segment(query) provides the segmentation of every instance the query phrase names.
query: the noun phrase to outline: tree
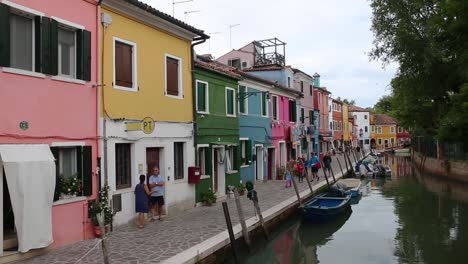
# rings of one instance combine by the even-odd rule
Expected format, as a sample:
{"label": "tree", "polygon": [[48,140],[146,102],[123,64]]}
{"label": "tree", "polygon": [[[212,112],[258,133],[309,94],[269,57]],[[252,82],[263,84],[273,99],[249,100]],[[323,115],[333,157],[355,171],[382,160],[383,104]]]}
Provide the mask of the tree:
{"label": "tree", "polygon": [[350,100],[349,100],[345,98],[342,102],[349,105],[355,105],[355,100],[354,99]]}
{"label": "tree", "polygon": [[380,114],[386,114],[392,116],[394,115],[393,108],[393,96],[391,95],[383,95],[379,100],[374,106],[373,109],[373,113]]}
{"label": "tree", "polygon": [[459,120],[455,117],[460,114],[456,108],[461,106],[452,100],[458,97],[462,88],[468,81],[468,20],[466,14],[468,14],[468,4],[466,0],[447,0],[443,1],[423,0],[371,0],[371,7],[373,11],[372,28],[375,37],[374,42],[374,47],[370,54],[371,59],[380,60],[385,65],[393,61],[399,63],[399,68],[391,83],[393,102],[393,110],[395,115],[404,127],[411,127],[426,135],[437,136],[442,139],[449,139],[462,140],[462,135],[454,137],[441,132],[446,130],[449,123],[452,129],[462,129],[461,122],[447,122],[447,113],[453,113],[451,120]]}

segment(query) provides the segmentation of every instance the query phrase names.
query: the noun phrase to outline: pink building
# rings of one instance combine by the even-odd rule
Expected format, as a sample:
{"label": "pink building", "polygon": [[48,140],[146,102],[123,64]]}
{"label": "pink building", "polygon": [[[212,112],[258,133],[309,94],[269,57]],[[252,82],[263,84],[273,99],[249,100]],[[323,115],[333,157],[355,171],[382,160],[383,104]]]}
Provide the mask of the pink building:
{"label": "pink building", "polygon": [[329,106],[328,99],[330,92],[324,87],[320,87],[320,75],[316,74],[313,77],[315,78],[314,93],[314,108],[319,110],[319,144],[320,158],[323,157],[323,153],[331,149],[331,143],[330,143],[333,139],[330,127],[329,126]]}
{"label": "pink building", "polygon": [[0,182],[3,187],[1,203],[4,212],[0,218],[3,224],[0,252],[15,251],[25,252],[32,249],[65,245],[92,237],[92,225],[88,218],[88,201],[97,197],[98,181],[98,110],[99,106],[98,95],[98,30],[99,26],[97,1],[83,0],[68,1],[56,0],[31,1],[26,0],[9,0],[0,2],[0,97],[3,101],[0,105]]}

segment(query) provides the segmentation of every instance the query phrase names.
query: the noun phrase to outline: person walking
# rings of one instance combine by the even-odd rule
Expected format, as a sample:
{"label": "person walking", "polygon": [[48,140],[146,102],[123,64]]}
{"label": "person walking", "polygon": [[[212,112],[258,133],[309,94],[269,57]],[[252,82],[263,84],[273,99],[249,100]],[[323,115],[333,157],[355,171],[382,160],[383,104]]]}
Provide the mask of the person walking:
{"label": "person walking", "polygon": [[144,227],[145,220],[143,215],[149,212],[148,200],[148,196],[158,191],[150,191],[148,187],[145,183],[146,176],[144,175],[140,175],[140,183],[136,185],[134,193],[135,193],[135,210],[137,214],[137,225],[140,229]]}
{"label": "person walking", "polygon": [[[149,182],[149,186],[151,189],[151,191],[155,191],[155,192],[151,194],[151,203],[153,215],[152,220],[156,220],[157,219],[161,221],[162,221],[162,217],[164,214],[164,184],[165,186],[164,178],[160,175],[158,166],[154,166],[153,171],[153,175],[150,176]],[[155,210],[157,209],[158,213],[158,218],[156,218]]]}
{"label": "person walking", "polygon": [[286,188],[291,187],[292,185],[292,179],[295,168],[295,164],[296,165],[294,160],[290,160],[287,165],[286,170],[286,175],[285,180],[286,178],[285,187]]}
{"label": "person walking", "polygon": [[311,172],[312,174],[313,180],[319,180],[318,171],[320,167],[320,163],[318,158],[315,152],[312,152],[311,155],[311,157],[309,161],[309,167],[311,168]]}
{"label": "person walking", "polygon": [[329,151],[327,152],[326,152],[323,158],[324,169],[329,173],[331,172],[331,164],[332,160],[331,155],[333,154]]}
{"label": "person walking", "polygon": [[298,180],[299,182],[303,182],[304,174],[304,164],[303,159],[299,157],[297,160],[296,164],[296,168],[298,176]]}

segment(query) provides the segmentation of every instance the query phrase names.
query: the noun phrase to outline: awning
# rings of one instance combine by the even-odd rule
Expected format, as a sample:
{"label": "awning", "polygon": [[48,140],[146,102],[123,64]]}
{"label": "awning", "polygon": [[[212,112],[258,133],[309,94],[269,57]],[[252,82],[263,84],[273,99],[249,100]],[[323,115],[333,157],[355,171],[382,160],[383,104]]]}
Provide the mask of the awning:
{"label": "awning", "polygon": [[31,249],[47,247],[53,242],[52,229],[52,208],[55,185],[55,165],[54,158],[48,145],[38,144],[11,144],[7,145],[0,145],[0,165],[3,164],[5,172],[13,210],[18,239],[18,250],[25,253]]}
{"label": "awning", "polygon": [[237,146],[238,144],[234,142],[211,142],[212,145],[220,145],[233,146]]}

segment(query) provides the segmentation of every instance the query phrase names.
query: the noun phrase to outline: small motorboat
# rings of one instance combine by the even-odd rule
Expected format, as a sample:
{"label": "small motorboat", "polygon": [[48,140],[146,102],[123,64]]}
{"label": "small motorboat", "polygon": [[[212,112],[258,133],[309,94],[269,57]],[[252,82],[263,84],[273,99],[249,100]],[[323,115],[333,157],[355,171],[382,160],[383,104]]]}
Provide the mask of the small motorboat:
{"label": "small motorboat", "polygon": [[339,179],[335,185],[343,185],[343,189],[350,193],[352,198],[359,197],[361,194],[360,188],[361,186],[361,180],[359,179],[351,178],[349,178],[345,179]]}
{"label": "small motorboat", "polygon": [[308,202],[302,206],[302,211],[304,216],[308,221],[317,223],[318,222],[323,222],[328,221],[338,216],[346,211],[350,209],[351,193],[345,193],[343,197],[338,197],[333,194],[329,192],[324,193],[319,195]]}

